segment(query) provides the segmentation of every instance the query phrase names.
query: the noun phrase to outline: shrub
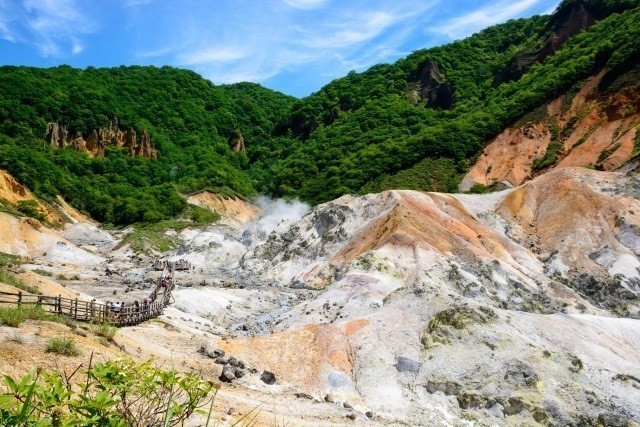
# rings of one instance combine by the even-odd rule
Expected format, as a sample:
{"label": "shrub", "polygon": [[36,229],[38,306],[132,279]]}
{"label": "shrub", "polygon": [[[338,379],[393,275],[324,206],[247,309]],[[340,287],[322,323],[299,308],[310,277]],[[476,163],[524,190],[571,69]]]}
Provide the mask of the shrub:
{"label": "shrub", "polygon": [[598,164],[602,163],[616,151],[618,150],[621,145],[621,143],[616,143],[614,146],[601,152],[601,153],[598,159]]}
{"label": "shrub", "polygon": [[20,308],[16,307],[0,307],[0,324],[12,327],[17,327],[24,322],[27,318],[26,311]]}
{"label": "shrub", "polygon": [[557,162],[558,158],[557,154],[562,148],[562,144],[553,140],[548,146],[545,155],[542,157],[534,160],[532,167],[532,171],[536,172],[545,168],[553,165]]}
{"label": "shrub", "polygon": [[158,426],[171,427],[181,425],[200,408],[208,407],[210,417],[215,396],[214,385],[191,373],[180,373],[174,370],[165,371],[153,366],[151,362],[139,364],[129,359],[115,359],[90,367],[85,378],[75,383],[71,382],[74,376],[56,372],[50,373],[38,370],[17,380],[7,375],[0,390],[3,394],[0,400],[0,425],[23,426],[49,425],[80,426],[90,425],[99,426],[130,426],[135,427]]}
{"label": "shrub", "polygon": [[0,324],[4,324],[8,326],[17,327],[27,319],[36,320],[45,320],[60,323],[66,323],[66,318],[46,312],[43,308],[36,305],[23,305],[21,306],[0,306]]}
{"label": "shrub", "polygon": [[49,271],[38,268],[38,269],[31,270],[33,271],[33,272],[43,276],[52,276],[52,273]]}
{"label": "shrub", "polygon": [[112,341],[118,329],[106,323],[98,323],[91,325],[91,332],[98,336],[106,338],[108,341]]}
{"label": "shrub", "polygon": [[46,222],[46,216],[42,212],[39,203],[35,200],[21,200],[16,205],[17,210],[22,213],[37,220],[42,222]]}
{"label": "shrub", "polygon": [[474,183],[474,185],[469,189],[469,193],[474,194],[484,194],[492,192],[495,187],[494,185],[488,186],[484,185],[480,183]]}
{"label": "shrub", "polygon": [[50,340],[47,346],[46,352],[51,352],[62,355],[71,356],[77,356],[81,354],[80,350],[77,346],[74,340],[70,338],[59,337],[55,337]]}

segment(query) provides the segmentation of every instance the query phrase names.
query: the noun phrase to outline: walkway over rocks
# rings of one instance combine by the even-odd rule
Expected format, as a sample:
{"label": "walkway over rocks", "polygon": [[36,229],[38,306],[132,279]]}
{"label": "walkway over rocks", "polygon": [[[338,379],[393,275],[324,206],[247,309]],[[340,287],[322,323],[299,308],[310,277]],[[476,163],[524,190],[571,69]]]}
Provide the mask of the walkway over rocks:
{"label": "walkway over rocks", "polygon": [[157,282],[155,288],[151,294],[141,302],[126,305],[107,301],[106,303],[96,302],[96,300],[84,301],[77,299],[63,298],[59,295],[55,296],[39,294],[19,293],[0,292],[0,304],[23,306],[28,305],[40,307],[49,313],[56,314],[79,321],[110,324],[116,326],[126,326],[135,325],[161,315],[165,307],[170,304],[174,287],[173,278],[173,270],[168,277],[164,274]]}

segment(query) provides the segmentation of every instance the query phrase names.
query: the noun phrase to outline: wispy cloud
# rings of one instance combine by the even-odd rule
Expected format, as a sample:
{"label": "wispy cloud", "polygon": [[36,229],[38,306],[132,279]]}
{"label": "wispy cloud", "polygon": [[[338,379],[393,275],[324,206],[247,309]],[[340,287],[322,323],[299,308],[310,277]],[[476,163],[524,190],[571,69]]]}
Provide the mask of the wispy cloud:
{"label": "wispy cloud", "polygon": [[260,82],[287,92],[302,95],[318,88],[332,78],[344,75],[351,70],[361,71],[377,63],[394,61],[414,50],[461,38],[486,27],[511,18],[555,9],[559,0],[262,0],[191,0],[171,1],[137,0],[0,0],[0,60],[10,64],[16,51],[9,43],[14,43],[22,50],[20,60],[40,65],[48,65],[65,62],[75,66],[134,64],[173,65],[192,69],[216,83],[247,81]]}
{"label": "wispy cloud", "polygon": [[314,33],[312,37],[302,40],[302,45],[308,48],[317,49],[326,49],[330,48],[338,50],[357,44],[369,41],[381,34],[386,29],[395,22],[397,18],[387,12],[381,11],[361,14],[362,16],[352,20],[348,20],[343,24],[339,25],[339,29],[332,33],[330,32],[324,34],[320,33]]}
{"label": "wispy cloud", "polygon": [[315,9],[325,5],[329,0],[284,0],[284,3],[294,8],[306,10]]}
{"label": "wispy cloud", "polygon": [[247,57],[247,55],[241,47],[213,47],[189,53],[181,54],[178,57],[179,63],[185,65],[194,65],[210,63],[224,63],[237,61]]}
{"label": "wispy cloud", "polygon": [[[224,2],[225,6],[218,9],[204,8],[198,1],[186,3],[181,9],[171,9],[172,16],[171,25],[163,27],[164,46],[156,44],[146,47],[138,46],[136,57],[155,61],[168,57],[170,63],[189,67],[217,83],[227,83],[247,80],[261,82],[278,75],[310,67],[318,74],[329,72],[339,75],[354,69],[360,69],[400,55],[403,50],[399,48],[415,30],[426,12],[441,1],[419,2],[412,0],[355,0],[325,7],[331,0],[266,0],[260,3]],[[299,9],[320,9],[309,15]],[[134,28],[146,28],[144,22],[137,22]]]}
{"label": "wispy cloud", "polygon": [[483,7],[474,11],[452,19],[441,25],[429,28],[428,32],[434,32],[443,34],[452,39],[459,39],[481,30],[487,27],[507,20],[518,16],[541,2],[543,0],[525,0],[513,1],[503,0]]}
{"label": "wispy cloud", "polygon": [[83,36],[92,32],[96,29],[96,25],[86,16],[81,12],[81,8],[75,0],[24,0],[20,2],[10,2],[2,0],[0,4],[0,35],[3,39],[15,42],[17,41],[35,46],[42,57],[58,57],[82,52],[84,48]]}
{"label": "wispy cloud", "polygon": [[0,0],[0,38],[12,42],[16,42],[19,37],[17,33],[13,27],[15,22],[18,18],[18,11],[15,5],[7,0]]}
{"label": "wispy cloud", "polygon": [[128,7],[132,7],[150,4],[151,2],[152,4],[153,0],[126,0],[125,2],[125,6]]}
{"label": "wispy cloud", "polygon": [[15,34],[10,29],[8,24],[2,21],[0,21],[0,38],[11,42],[15,42],[16,40]]}

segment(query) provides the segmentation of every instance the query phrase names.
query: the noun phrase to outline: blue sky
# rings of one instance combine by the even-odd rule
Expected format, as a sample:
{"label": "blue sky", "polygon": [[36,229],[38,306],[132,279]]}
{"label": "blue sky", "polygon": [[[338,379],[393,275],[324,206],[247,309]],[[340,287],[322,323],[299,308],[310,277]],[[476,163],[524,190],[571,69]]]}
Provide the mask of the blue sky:
{"label": "blue sky", "polygon": [[215,83],[250,81],[296,96],[304,96],[317,90],[332,79],[345,75],[351,70],[362,71],[377,63],[394,61],[417,49],[439,45],[465,37],[488,26],[514,18],[553,12],[559,0],[482,0],[474,1],[452,0],[128,0],[0,0],[0,64],[27,65],[46,67],[67,64],[74,66],[167,65],[192,69]]}

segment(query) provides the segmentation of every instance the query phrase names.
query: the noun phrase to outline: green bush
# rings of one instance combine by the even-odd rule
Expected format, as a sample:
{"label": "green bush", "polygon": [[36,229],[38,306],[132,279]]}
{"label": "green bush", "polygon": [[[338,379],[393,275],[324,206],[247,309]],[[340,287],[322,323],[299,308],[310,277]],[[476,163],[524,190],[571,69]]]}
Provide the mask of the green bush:
{"label": "green bush", "polygon": [[46,217],[42,211],[39,204],[36,200],[20,200],[16,205],[17,210],[25,215],[38,220],[42,222],[46,222]]}
{"label": "green bush", "polygon": [[48,342],[46,350],[47,352],[51,352],[62,355],[71,356],[77,356],[81,354],[81,352],[74,340],[70,338],[60,337],[54,337]]}
{"label": "green bush", "polygon": [[69,426],[136,427],[159,426],[171,427],[181,425],[201,408],[208,407],[210,420],[215,392],[213,384],[199,378],[195,374],[161,370],[149,362],[138,364],[129,359],[116,359],[88,367],[85,379],[73,381],[74,376],[57,372],[47,372],[39,369],[17,380],[5,374],[0,394],[0,426]]}
{"label": "green bush", "polygon": [[536,172],[545,168],[553,165],[557,162],[558,158],[557,154],[563,147],[561,143],[553,141],[548,145],[545,155],[542,157],[534,160],[532,167],[532,171]]}
{"label": "green bush", "polygon": [[474,183],[474,185],[469,189],[469,193],[474,194],[484,194],[492,192],[495,186],[493,185],[488,186],[480,183]]}
{"label": "green bush", "polygon": [[0,324],[12,327],[17,327],[21,325],[27,318],[27,314],[26,310],[16,307],[0,306]]}
{"label": "green bush", "polygon": [[118,329],[106,323],[98,323],[94,324],[90,327],[91,332],[98,336],[106,338],[108,341],[112,341]]}
{"label": "green bush", "polygon": [[617,143],[612,146],[612,147],[601,152],[597,162],[599,164],[603,162],[609,157],[616,151],[618,150],[621,145],[621,143]]}
{"label": "green bush", "polygon": [[39,268],[32,270],[33,272],[43,276],[52,276],[53,274],[49,271],[42,269]]}
{"label": "green bush", "polygon": [[40,291],[37,287],[28,284],[22,280],[18,278],[13,274],[6,271],[0,268],[0,282],[2,282],[29,293],[36,294]]}
{"label": "green bush", "polygon": [[17,327],[23,322],[28,319],[35,320],[42,320],[51,321],[59,323],[67,323],[67,318],[59,316],[58,315],[46,312],[42,307],[34,304],[24,304],[19,306],[8,306],[10,305],[0,306],[0,324],[5,324],[9,326]]}

